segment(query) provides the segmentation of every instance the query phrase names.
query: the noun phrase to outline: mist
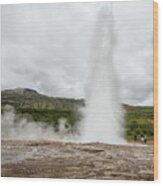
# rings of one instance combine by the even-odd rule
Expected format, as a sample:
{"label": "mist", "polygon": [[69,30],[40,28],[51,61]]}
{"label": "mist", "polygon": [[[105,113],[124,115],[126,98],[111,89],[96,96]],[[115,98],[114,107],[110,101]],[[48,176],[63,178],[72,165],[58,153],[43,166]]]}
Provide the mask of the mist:
{"label": "mist", "polygon": [[58,121],[59,125],[57,129],[57,130],[51,125],[49,123],[41,122],[37,122],[31,121],[25,117],[19,117],[15,112],[14,108],[9,105],[5,105],[3,113],[1,117],[1,131],[2,129],[1,138],[3,139],[7,139],[32,140],[54,140],[65,141],[69,140],[70,141],[75,139],[76,137],[74,133],[70,130],[71,129],[66,127],[66,122],[67,122],[65,118],[60,118]]}

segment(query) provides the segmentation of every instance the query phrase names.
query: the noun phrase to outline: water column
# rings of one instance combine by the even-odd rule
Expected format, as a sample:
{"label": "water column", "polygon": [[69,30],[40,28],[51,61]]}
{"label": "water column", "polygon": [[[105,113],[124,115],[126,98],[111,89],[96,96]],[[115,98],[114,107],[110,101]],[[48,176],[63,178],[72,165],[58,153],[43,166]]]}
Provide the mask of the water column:
{"label": "water column", "polygon": [[113,41],[113,28],[112,30],[113,22],[113,18],[111,10],[111,6],[108,6],[108,2],[101,7],[99,9],[96,20],[94,34],[92,38],[92,49],[90,57],[91,69],[90,75],[86,89],[86,108],[84,112],[83,126],[82,141],[91,142],[98,142],[113,143],[111,144],[118,143],[124,143],[123,134],[123,116],[118,94],[118,89],[117,85],[113,66],[112,61],[112,52],[114,48]]}

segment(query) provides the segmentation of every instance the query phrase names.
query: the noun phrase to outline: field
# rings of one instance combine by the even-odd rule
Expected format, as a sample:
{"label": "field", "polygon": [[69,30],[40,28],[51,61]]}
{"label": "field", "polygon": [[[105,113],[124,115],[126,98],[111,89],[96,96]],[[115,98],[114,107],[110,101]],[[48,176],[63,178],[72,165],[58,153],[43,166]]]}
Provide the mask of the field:
{"label": "field", "polygon": [[148,139],[148,140],[153,141],[154,133],[154,109],[153,107],[141,106],[143,107],[138,106],[140,107],[127,106],[125,105],[126,114],[125,115],[125,136],[128,141],[134,140],[134,135],[137,135],[138,140],[140,141],[140,138],[141,134],[146,134]]}

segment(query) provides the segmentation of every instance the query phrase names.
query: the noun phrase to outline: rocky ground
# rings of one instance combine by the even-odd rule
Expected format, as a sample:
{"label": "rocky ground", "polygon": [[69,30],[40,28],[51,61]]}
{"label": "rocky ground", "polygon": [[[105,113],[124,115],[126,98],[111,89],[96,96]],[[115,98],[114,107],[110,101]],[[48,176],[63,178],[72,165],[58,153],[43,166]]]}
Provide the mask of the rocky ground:
{"label": "rocky ground", "polygon": [[33,177],[56,178],[67,178],[90,179],[104,179],[143,180],[153,180],[154,173],[153,168],[154,164],[153,159],[153,145],[142,146],[132,145],[111,145],[99,143],[81,144],[59,142],[43,141],[29,141],[7,140],[2,140],[1,146],[2,162],[1,169],[1,173],[3,177]]}

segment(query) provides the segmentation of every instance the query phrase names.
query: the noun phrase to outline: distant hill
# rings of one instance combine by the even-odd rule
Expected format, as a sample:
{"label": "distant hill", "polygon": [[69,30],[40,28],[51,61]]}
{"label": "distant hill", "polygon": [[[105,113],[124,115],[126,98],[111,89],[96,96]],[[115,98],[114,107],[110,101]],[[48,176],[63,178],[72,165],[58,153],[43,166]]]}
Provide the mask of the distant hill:
{"label": "distant hill", "polygon": [[18,89],[13,89],[3,90],[1,93],[1,102],[2,106],[6,105],[7,104],[11,105],[15,107],[26,108],[45,109],[51,110],[54,109],[60,110],[67,109],[76,109],[79,107],[84,106],[84,100],[80,99],[76,99],[58,98],[50,97],[39,93],[36,91],[32,89],[24,88],[16,88]]}
{"label": "distant hill", "polygon": [[18,89],[13,89],[3,90],[1,93],[1,109],[2,115],[7,106],[5,105],[10,105],[14,107],[14,111],[17,116],[17,118],[21,118],[24,117],[31,121],[39,122],[43,122],[53,126],[57,131],[57,127],[58,128],[60,119],[63,118],[67,120],[67,124],[66,125],[71,127],[72,129],[74,128],[76,123],[80,120],[81,116],[81,114],[78,109],[84,106],[84,100],[80,99],[81,100],[62,98],[57,98],[51,97],[41,94],[36,91],[32,89],[24,88],[16,88]]}

